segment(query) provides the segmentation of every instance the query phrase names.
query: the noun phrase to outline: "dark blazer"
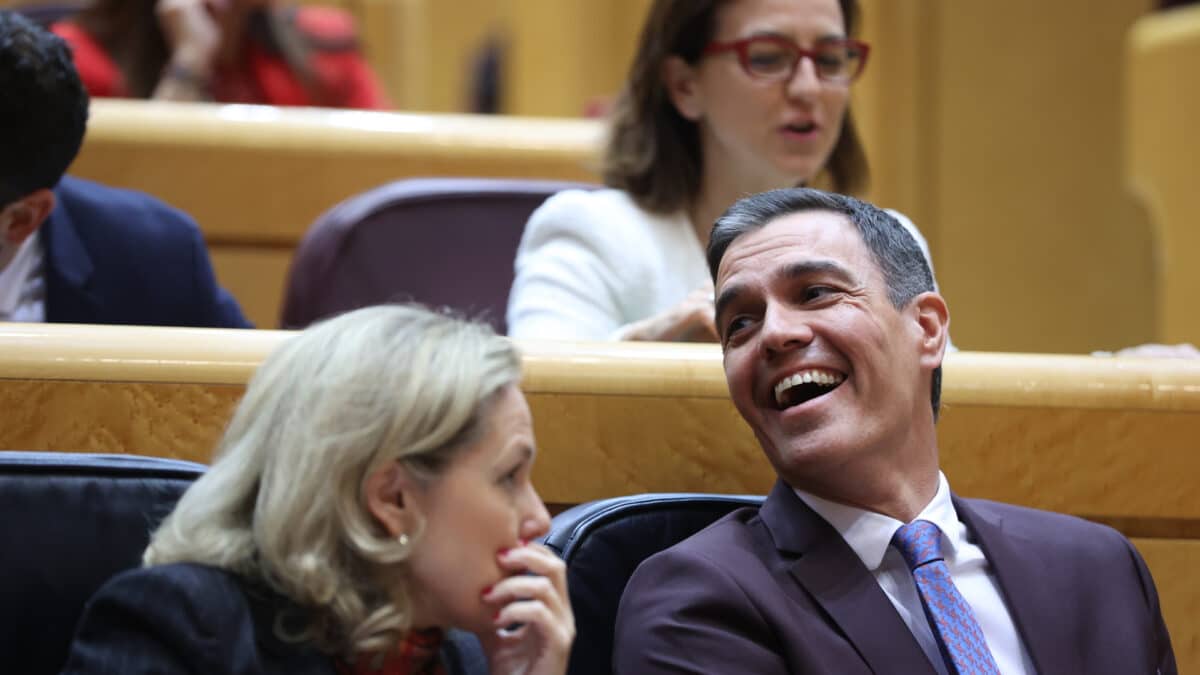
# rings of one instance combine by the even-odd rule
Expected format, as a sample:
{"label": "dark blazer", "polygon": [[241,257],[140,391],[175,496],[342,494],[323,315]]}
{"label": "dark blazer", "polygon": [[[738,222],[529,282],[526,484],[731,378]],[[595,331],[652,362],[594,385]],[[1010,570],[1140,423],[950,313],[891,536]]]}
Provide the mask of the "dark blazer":
{"label": "dark blazer", "polygon": [[[290,606],[284,598],[264,588],[253,586],[229,572],[199,564],[173,564],[125,571],[107,582],[87,604],[61,675],[337,675],[333,660],[310,645],[282,641],[274,629],[276,618]],[[442,650],[442,659],[451,675],[488,672],[475,636],[452,630]]]}
{"label": "dark blazer", "polygon": [[114,188],[67,176],[55,190],[57,205],[38,231],[45,251],[46,315],[47,322],[242,328],[250,327],[233,297],[217,285],[202,236],[191,217],[144,193]]}
{"label": "dark blazer", "polygon": [[[787,485],[779,481],[761,508],[737,510],[686,541],[641,563],[621,598],[615,638],[614,663],[616,673],[727,673],[934,674],[934,668],[872,575],[836,530],[800,500]],[[1113,529],[1072,517],[1003,504],[954,497],[956,511],[988,559],[1024,645],[1041,675],[1130,675],[1178,672],[1152,580],[1134,546]]]}

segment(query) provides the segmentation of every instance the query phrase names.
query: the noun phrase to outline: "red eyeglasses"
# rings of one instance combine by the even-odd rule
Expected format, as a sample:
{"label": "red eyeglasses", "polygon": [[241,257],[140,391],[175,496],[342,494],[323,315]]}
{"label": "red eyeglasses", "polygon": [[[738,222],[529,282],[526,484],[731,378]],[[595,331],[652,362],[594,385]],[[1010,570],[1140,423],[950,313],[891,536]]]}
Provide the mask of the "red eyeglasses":
{"label": "red eyeglasses", "polygon": [[705,48],[702,54],[711,55],[732,51],[737,53],[741,67],[748,75],[757,79],[772,81],[786,81],[792,78],[802,58],[807,57],[813,62],[816,75],[822,81],[841,84],[850,83],[860,75],[865,66],[870,47],[866,42],[850,39],[825,41],[817,44],[813,49],[804,49],[791,40],[780,36],[763,35],[730,42],[711,42]]}

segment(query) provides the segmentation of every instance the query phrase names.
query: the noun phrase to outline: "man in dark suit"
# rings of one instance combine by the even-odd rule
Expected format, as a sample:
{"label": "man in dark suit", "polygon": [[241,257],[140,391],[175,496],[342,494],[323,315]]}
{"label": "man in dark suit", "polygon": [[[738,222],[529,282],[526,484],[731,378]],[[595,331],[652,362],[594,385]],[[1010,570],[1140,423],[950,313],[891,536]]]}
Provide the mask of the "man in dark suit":
{"label": "man in dark suit", "polygon": [[0,156],[0,321],[30,321],[218,327],[250,327],[234,299],[216,284],[206,248],[195,223],[186,215],[149,196],[62,176],[80,149],[86,126],[89,102],[64,41],[14,12],[0,10],[0,134],[4,138]]}
{"label": "man in dark suit", "polygon": [[686,541],[643,562],[621,597],[614,660],[617,673],[990,673],[1095,674],[1176,673],[1175,661],[1151,577],[1133,545],[1110,528],[1071,517],[955,496],[939,469],[935,427],[949,314],[914,239],[886,212],[848,197],[800,188],[756,195],[736,203],[715,225],[707,253],[716,288],[716,315],[731,398],[754,432],[780,479],[760,509],[740,509]]}

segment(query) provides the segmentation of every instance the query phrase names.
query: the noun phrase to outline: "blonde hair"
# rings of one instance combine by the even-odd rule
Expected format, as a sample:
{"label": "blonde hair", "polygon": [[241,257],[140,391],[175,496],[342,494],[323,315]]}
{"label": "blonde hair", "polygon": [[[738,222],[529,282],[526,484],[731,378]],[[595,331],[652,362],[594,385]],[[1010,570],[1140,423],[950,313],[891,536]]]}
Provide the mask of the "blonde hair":
{"label": "blonde hair", "polygon": [[214,465],[185,493],[173,512],[155,532],[142,560],[145,565],[188,562],[217,566],[266,585],[295,602],[305,618],[302,630],[284,636],[284,617],[276,617],[276,632],[286,640],[311,640],[327,652],[345,655],[383,651],[395,644],[410,624],[410,597],[404,588],[402,564],[419,538],[403,546],[388,535],[364,506],[364,479],[388,462],[399,461],[421,480],[433,480],[474,436],[495,393],[520,381],[520,360],[511,343],[484,326],[413,306],[392,306],[365,308],[319,323],[286,341],[265,360],[252,379],[217,449]]}

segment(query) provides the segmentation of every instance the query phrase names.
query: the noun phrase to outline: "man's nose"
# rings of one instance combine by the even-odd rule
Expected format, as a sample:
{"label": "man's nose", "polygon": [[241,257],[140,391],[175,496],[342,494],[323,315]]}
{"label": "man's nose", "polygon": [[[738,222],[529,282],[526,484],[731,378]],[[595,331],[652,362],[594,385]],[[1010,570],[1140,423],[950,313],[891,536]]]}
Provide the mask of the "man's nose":
{"label": "man's nose", "polygon": [[764,316],[761,331],[761,345],[770,355],[792,349],[803,348],[812,342],[814,336],[809,317],[806,312],[796,309],[792,309],[780,304],[773,304],[768,306]]}

